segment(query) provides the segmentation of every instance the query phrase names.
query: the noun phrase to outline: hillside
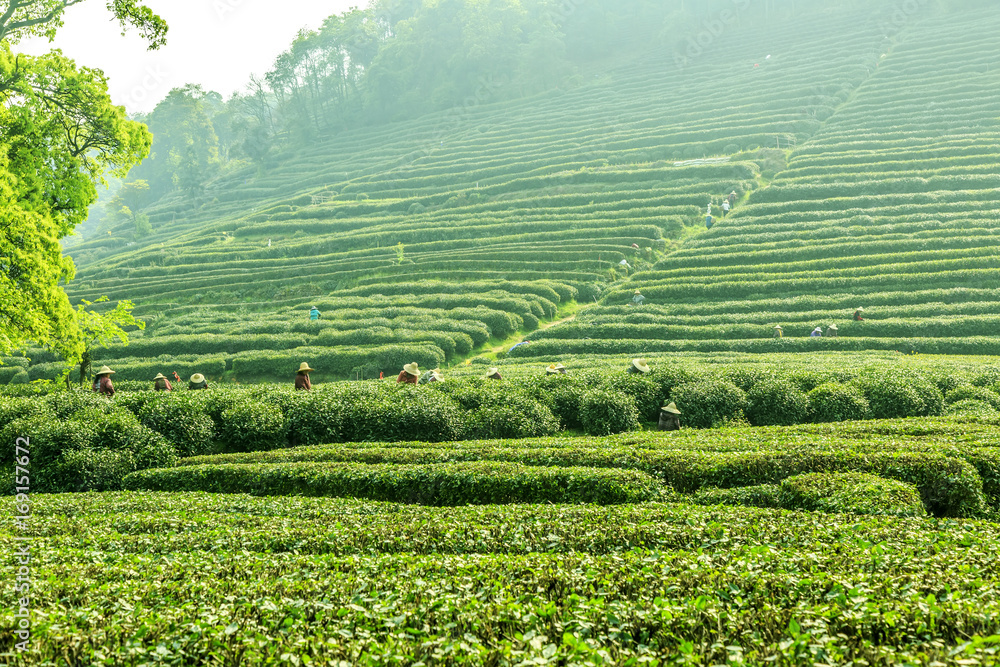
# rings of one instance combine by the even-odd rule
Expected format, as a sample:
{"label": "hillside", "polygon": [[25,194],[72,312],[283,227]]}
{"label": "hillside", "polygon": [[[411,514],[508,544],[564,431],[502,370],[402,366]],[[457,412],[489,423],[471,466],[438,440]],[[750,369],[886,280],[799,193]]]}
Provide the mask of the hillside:
{"label": "hillside", "polygon": [[[148,209],[155,233],[137,244],[113,235],[73,247],[79,273],[68,289],[73,299],[132,299],[149,325],[127,349],[111,348],[99,356],[129,379],[168,369],[252,379],[284,375],[307,357],[325,378],[375,377],[416,359],[422,367],[444,364],[594,301],[574,322],[536,332],[517,354],[608,353],[684,349],[773,349],[769,326],[810,329],[862,304],[879,314],[860,337],[844,325],[840,344],[865,348],[906,336],[989,335],[994,260],[989,249],[997,183],[989,171],[997,153],[990,129],[997,116],[994,34],[1000,13],[946,12],[928,4],[901,22],[891,2],[861,11],[802,7],[782,18],[752,5],[720,36],[680,59],[666,47],[638,61],[599,72],[585,85],[512,103],[490,104],[489,90],[463,107],[414,121],[351,132],[286,155],[269,171],[232,174],[212,184],[201,207],[176,194]],[[733,216],[704,232],[704,204],[733,190],[742,197]],[[34,351],[30,378],[56,375],[59,363]],[[963,327],[923,327],[927,314],[948,315]],[[624,306],[635,287],[650,299],[640,310]],[[307,309],[315,304],[325,316],[309,323]]]}
{"label": "hillside", "polygon": [[[542,355],[565,348],[568,339],[577,353],[642,352],[653,350],[746,351],[892,349],[923,352],[996,353],[1000,287],[997,256],[1000,142],[1000,79],[994,35],[1000,24],[1000,12],[974,16],[935,14],[914,19],[880,57],[877,69],[811,138],[790,151],[788,165],[767,188],[752,193],[745,206],[658,263],[607,294],[601,304],[573,324],[535,334],[536,344],[519,348],[517,353]],[[840,328],[837,339],[804,340],[816,326]],[[640,308],[625,307],[636,287],[650,300]],[[865,307],[865,322],[851,320],[857,307]],[[775,325],[784,326],[784,340],[771,339]]]}

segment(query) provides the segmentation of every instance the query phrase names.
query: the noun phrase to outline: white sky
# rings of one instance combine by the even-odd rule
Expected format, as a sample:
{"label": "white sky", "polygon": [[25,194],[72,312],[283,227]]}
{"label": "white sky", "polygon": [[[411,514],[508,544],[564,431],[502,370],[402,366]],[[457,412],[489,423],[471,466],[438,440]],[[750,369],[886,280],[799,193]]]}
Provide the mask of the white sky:
{"label": "white sky", "polygon": [[81,66],[102,69],[108,77],[109,92],[115,104],[124,105],[129,112],[148,112],[173,88],[189,83],[201,84],[206,90],[215,90],[225,97],[244,88],[251,74],[263,75],[281,52],[287,49],[301,28],[318,29],[325,18],[356,6],[367,7],[370,0],[147,0],[146,4],[168,22],[167,44],[156,51],[147,51],[144,42],[133,30],[123,37],[117,22],[107,10],[105,0],[89,0],[66,11],[65,24],[52,43],[42,39],[25,40],[13,47],[16,52],[40,54],[57,47]]}

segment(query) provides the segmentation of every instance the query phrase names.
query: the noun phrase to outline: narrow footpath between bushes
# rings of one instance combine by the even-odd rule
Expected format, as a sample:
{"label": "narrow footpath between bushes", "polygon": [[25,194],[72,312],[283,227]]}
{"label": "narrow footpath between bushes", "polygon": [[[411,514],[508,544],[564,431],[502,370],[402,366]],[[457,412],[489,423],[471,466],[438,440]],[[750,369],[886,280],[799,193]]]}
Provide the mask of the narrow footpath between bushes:
{"label": "narrow footpath between bushes", "polygon": [[[466,358],[458,360],[452,365],[456,366],[466,363],[472,358],[478,356],[487,356],[492,359],[496,359],[498,354],[508,351],[514,346],[524,341],[524,338],[532,332],[521,330],[511,336],[498,345],[492,346],[488,350],[481,348],[470,353]],[[564,315],[559,319],[540,324],[537,330],[543,330],[574,320],[579,313],[586,307],[573,302],[557,313],[557,317]]]}

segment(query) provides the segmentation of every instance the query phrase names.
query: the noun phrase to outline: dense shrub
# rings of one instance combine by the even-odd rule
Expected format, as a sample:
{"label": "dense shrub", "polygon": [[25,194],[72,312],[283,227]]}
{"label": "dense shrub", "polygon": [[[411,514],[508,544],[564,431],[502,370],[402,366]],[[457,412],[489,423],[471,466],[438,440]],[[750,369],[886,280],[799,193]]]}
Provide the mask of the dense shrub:
{"label": "dense shrub", "polygon": [[129,475],[125,480],[126,488],[171,491],[201,491],[263,495],[335,496],[443,506],[472,504],[543,503],[587,503],[608,504],[631,503],[657,499],[663,491],[662,484],[648,474],[634,470],[576,467],[536,467],[513,463],[467,462],[451,464],[417,465],[372,465],[348,463],[303,463],[231,465],[206,465],[142,471]]}
{"label": "dense shrub", "polygon": [[860,389],[850,384],[842,384],[835,382],[829,382],[818,386],[808,393],[809,403],[810,419],[815,422],[834,422],[866,419],[869,414],[869,405]]}
{"label": "dense shrub", "polygon": [[675,388],[670,397],[681,411],[682,424],[695,428],[707,428],[742,418],[748,406],[745,392],[733,384],[722,380],[704,380],[684,384]]}
{"label": "dense shrub", "polygon": [[767,382],[771,382],[777,380],[777,374],[773,369],[756,365],[727,365],[720,375],[720,379],[731,383],[745,392],[751,391],[754,387]]}
{"label": "dense shrub", "polygon": [[32,468],[32,490],[40,492],[62,492],[118,489],[125,474],[134,470],[172,465],[176,460],[176,451],[162,436],[140,424],[135,416],[124,410],[108,411],[92,407],[76,412],[67,420],[53,420],[49,416],[35,415],[15,420],[0,431],[0,436],[29,437]]}
{"label": "dense shrub", "polygon": [[696,504],[705,505],[730,505],[769,508],[780,508],[780,486],[771,484],[745,487],[726,488],[708,487],[699,490],[692,496],[682,498]]}
{"label": "dense shrub", "polygon": [[211,453],[215,438],[215,426],[213,420],[190,394],[179,393],[160,397],[141,406],[138,413],[141,421],[144,425],[161,434],[176,447],[179,456],[189,456]]}
{"label": "dense shrub", "polygon": [[995,410],[1000,410],[1000,396],[991,389],[970,384],[964,384],[958,386],[947,393],[945,397],[945,403],[949,406],[960,401],[971,400],[980,401],[989,405]]}
{"label": "dense shrub", "polygon": [[806,394],[788,380],[766,380],[753,386],[747,394],[748,406],[746,416],[752,425],[790,425],[805,422],[809,409],[809,400]]}
{"label": "dense shrub", "polygon": [[918,490],[911,484],[864,473],[834,473],[818,472],[791,477],[781,481],[780,503],[783,508],[832,513],[851,513],[873,515],[916,516],[927,515]]}
{"label": "dense shrub", "polygon": [[605,386],[612,391],[617,391],[633,398],[641,420],[656,420],[664,403],[665,395],[661,393],[660,384],[647,375],[623,373],[613,375],[605,380]]}
{"label": "dense shrub", "polygon": [[580,414],[581,424],[586,434],[600,436],[637,430],[640,428],[638,412],[635,401],[632,397],[621,392],[611,390],[593,389],[583,393],[580,404]]}
{"label": "dense shrub", "polygon": [[992,420],[998,417],[1000,414],[991,404],[981,400],[971,399],[962,399],[951,404],[946,408],[945,415],[960,417],[976,421],[987,420]]}
{"label": "dense shrub", "polygon": [[287,446],[287,433],[284,417],[279,408],[267,403],[248,400],[222,411],[220,435],[227,449],[231,451],[261,451]]}
{"label": "dense shrub", "polygon": [[871,376],[855,380],[854,383],[862,392],[869,405],[870,417],[876,419],[883,419],[918,416],[924,412],[925,408],[924,398],[912,384],[900,378],[889,376]]}
{"label": "dense shrub", "polygon": [[564,429],[582,429],[581,412],[581,400],[588,389],[585,383],[576,376],[562,375],[550,375],[539,378],[534,382],[530,383],[533,389],[532,395],[549,409],[559,420]]}
{"label": "dense shrub", "polygon": [[344,415],[347,407],[341,395],[326,391],[315,391],[299,397],[285,408],[289,444],[292,446],[339,442],[343,441],[343,428]]}

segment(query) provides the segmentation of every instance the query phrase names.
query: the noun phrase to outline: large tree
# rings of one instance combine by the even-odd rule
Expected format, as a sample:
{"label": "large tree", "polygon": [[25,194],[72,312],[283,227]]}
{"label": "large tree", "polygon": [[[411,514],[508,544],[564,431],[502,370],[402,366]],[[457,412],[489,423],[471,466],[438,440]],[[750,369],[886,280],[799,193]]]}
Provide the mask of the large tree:
{"label": "large tree", "polygon": [[[73,311],[59,283],[73,278],[74,265],[63,253],[58,241],[87,217],[87,209],[96,199],[96,186],[106,172],[122,177],[149,152],[151,137],[144,125],[128,120],[124,108],[112,105],[103,72],[77,66],[57,50],[38,58],[13,53],[9,44],[28,35],[52,35],[61,24],[64,9],[83,0],[12,0],[0,4],[0,111],[0,354],[31,342],[51,346],[69,358],[79,358],[84,346]],[[107,5],[123,26],[136,26],[154,47],[162,42],[167,26],[147,8],[134,0],[114,0]]]}
{"label": "large tree", "polygon": [[[63,14],[68,7],[80,4],[87,0],[6,0],[0,4],[0,41],[6,41],[12,44],[27,36],[44,36],[52,39],[63,23]],[[139,0],[107,0],[106,6],[122,26],[123,32],[130,27],[138,30],[149,45],[149,49],[154,49],[166,43],[167,24]]]}

